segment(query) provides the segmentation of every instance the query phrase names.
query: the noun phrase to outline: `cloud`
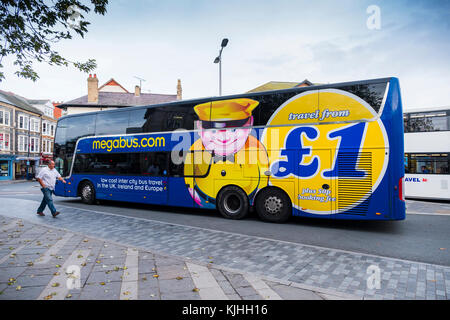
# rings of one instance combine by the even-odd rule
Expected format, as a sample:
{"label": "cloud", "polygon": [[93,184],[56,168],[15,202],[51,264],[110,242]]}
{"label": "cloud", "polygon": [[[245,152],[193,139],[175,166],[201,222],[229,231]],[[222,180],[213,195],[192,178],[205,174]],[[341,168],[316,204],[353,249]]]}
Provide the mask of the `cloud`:
{"label": "cloud", "polygon": [[[366,26],[367,15],[366,8],[375,2],[370,0],[354,2],[338,1],[236,1],[126,1],[112,1],[105,16],[92,16],[89,32],[84,39],[78,37],[56,45],[60,52],[72,60],[96,59],[98,63],[97,75],[102,83],[113,77],[131,91],[138,82],[135,76],[144,77],[143,92],[176,93],[176,79],[181,78],[184,98],[218,95],[218,65],[212,62],[219,52],[221,38],[228,37],[230,42],[223,52],[222,78],[224,94],[242,93],[269,81],[301,81],[307,77],[310,81],[325,83],[393,76],[399,76],[405,104],[419,106],[446,105],[450,99],[448,87],[450,63],[448,57],[450,45],[447,39],[450,31],[450,2],[434,1],[375,1],[381,10],[381,30],[368,30]],[[86,75],[72,68],[61,68],[35,64],[41,78],[37,83],[14,77],[12,64],[5,64],[8,80],[1,84],[2,88],[29,97],[68,101],[87,93]]]}

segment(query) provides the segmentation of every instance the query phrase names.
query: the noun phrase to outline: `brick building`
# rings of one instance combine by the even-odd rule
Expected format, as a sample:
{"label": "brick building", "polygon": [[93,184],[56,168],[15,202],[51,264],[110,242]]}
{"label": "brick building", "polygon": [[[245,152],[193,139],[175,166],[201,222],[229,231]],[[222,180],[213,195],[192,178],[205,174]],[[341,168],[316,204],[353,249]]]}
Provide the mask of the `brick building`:
{"label": "brick building", "polygon": [[40,151],[42,118],[44,113],[30,104],[26,99],[10,92],[0,91],[0,180],[23,179],[32,177],[35,173],[41,159]]}

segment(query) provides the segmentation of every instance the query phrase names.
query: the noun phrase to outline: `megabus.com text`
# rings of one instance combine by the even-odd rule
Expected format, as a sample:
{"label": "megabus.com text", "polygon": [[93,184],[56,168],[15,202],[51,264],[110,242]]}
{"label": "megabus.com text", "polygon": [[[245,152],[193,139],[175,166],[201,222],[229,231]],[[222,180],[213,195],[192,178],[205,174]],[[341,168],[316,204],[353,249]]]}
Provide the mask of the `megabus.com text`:
{"label": "megabus.com text", "polygon": [[148,148],[161,147],[165,147],[165,137],[152,137],[136,138],[126,139],[121,137],[113,139],[105,140],[94,140],[92,146],[93,150],[100,149],[106,150],[109,152],[114,149],[139,148]]}

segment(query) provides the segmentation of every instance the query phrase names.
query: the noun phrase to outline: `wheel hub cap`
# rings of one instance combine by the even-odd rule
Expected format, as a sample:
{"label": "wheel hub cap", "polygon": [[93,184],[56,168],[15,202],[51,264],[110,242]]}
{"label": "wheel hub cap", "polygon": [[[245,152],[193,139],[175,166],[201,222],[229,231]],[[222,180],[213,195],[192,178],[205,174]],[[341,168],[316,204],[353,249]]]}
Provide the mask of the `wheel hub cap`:
{"label": "wheel hub cap", "polygon": [[83,197],[86,198],[90,198],[91,194],[91,188],[89,186],[85,186],[82,191]]}
{"label": "wheel hub cap", "polygon": [[235,195],[232,194],[227,196],[226,197],[224,200],[224,206],[227,211],[231,214],[235,214],[236,213],[240,210],[241,206],[241,202],[239,198]]}
{"label": "wheel hub cap", "polygon": [[265,202],[265,207],[266,211],[272,214],[276,214],[280,212],[282,208],[282,202],[280,198],[272,196],[272,197],[267,198]]}

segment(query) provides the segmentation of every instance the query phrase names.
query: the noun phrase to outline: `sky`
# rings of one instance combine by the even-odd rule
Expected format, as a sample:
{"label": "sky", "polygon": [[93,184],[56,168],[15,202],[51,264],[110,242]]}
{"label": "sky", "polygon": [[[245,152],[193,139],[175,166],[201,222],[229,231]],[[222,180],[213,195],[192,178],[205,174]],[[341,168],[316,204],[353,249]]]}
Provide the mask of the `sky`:
{"label": "sky", "polygon": [[[450,1],[426,0],[407,1],[323,0],[310,1],[292,0],[229,0],[225,1],[207,0],[110,0],[105,17],[91,13],[86,17],[91,24],[84,38],[74,35],[73,39],[58,42],[54,48],[71,61],[85,61],[90,58],[96,59],[98,67],[95,71],[101,85],[113,77],[131,93],[139,82],[136,77],[143,78],[142,92],[176,94],[177,79],[181,79],[184,99],[219,95],[219,67],[212,62],[219,53],[221,40],[228,37],[229,41],[222,54],[222,95],[243,93],[269,81],[302,81],[306,79],[314,83],[334,83],[395,76],[399,78],[404,109],[450,106]],[[49,99],[53,101],[69,101],[87,94],[87,75],[72,67],[57,67],[35,62],[34,66],[40,77],[36,82],[16,77],[10,56],[2,61],[6,78],[0,84],[0,89],[13,92],[31,99]]]}

